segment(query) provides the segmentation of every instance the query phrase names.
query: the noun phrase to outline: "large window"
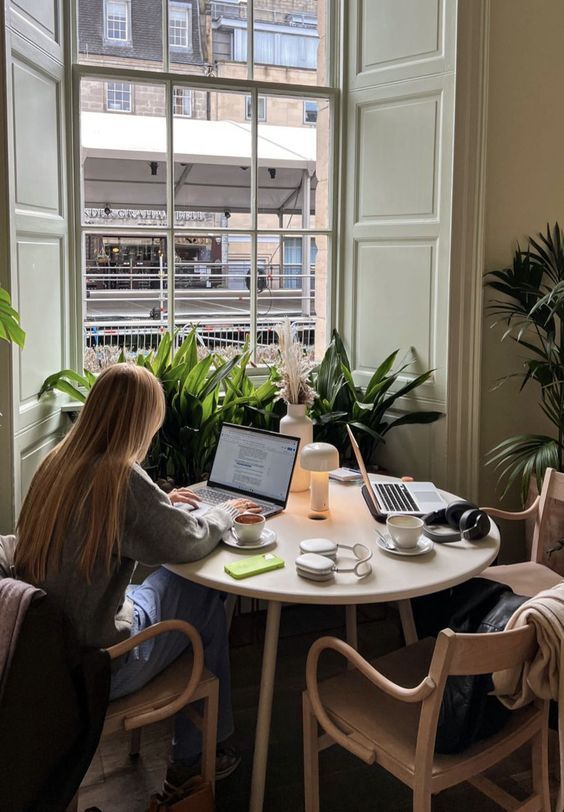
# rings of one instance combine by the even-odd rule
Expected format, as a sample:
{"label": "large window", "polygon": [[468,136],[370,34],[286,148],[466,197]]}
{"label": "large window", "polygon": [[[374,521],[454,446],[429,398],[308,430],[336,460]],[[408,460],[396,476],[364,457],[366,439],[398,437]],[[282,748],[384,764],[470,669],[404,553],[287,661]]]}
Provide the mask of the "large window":
{"label": "large window", "polygon": [[[316,69],[318,40],[317,36],[308,36],[295,33],[285,33],[255,29],[254,45],[255,63],[309,69]],[[233,60],[246,62],[247,58],[247,38],[245,29],[235,29],[233,43]]]}
{"label": "large window", "polygon": [[105,10],[105,35],[107,40],[120,43],[127,42],[129,38],[129,14],[130,8],[128,0],[105,0],[104,6]]}
{"label": "large window", "polygon": [[[132,354],[154,347],[165,330],[180,336],[197,325],[201,347],[232,354],[249,341],[258,361],[271,359],[276,325],[287,315],[312,355],[323,350],[326,332],[327,286],[332,260],[332,111],[336,90],[325,85],[326,65],[318,64],[317,44],[325,36],[326,0],[293,0],[291,15],[274,0],[263,0],[254,9],[254,26],[248,31],[248,3],[212,2],[208,5],[168,0],[168,37],[157,29],[165,9],[154,0],[140,18],[136,2],[105,2],[104,20],[96,20],[93,3],[79,0],[80,139],[82,210],[78,219],[82,249],[85,364],[93,369],[116,358],[120,351]],[[95,38],[104,23],[106,36],[111,14],[114,34],[130,42],[126,52],[111,51]],[[233,61],[234,33],[244,43]],[[154,37],[146,37],[146,15],[151,15]],[[245,62],[254,38],[254,62]],[[234,79],[227,90],[222,77]],[[299,91],[299,84],[308,84],[307,93]]]}

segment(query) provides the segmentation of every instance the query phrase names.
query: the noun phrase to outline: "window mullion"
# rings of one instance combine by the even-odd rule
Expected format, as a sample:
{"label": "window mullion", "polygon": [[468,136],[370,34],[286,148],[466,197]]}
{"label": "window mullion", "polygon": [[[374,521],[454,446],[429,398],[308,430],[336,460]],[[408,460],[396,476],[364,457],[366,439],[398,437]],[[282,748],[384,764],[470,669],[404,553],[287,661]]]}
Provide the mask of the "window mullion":
{"label": "window mullion", "polygon": [[254,77],[254,0],[247,0],[247,78],[251,81]]}
{"label": "window mullion", "polygon": [[170,72],[170,57],[169,34],[169,24],[170,26],[169,17],[170,17],[169,0],[162,0],[162,38],[163,60],[163,66],[166,73]]}
{"label": "window mullion", "polygon": [[167,203],[167,292],[168,326],[170,333],[174,336],[175,324],[175,263],[174,226],[175,218],[174,179],[174,172],[173,93],[173,82],[167,82],[166,107],[167,137],[167,161],[166,165]]}
{"label": "window mullion", "polygon": [[254,359],[256,358],[257,330],[257,240],[258,216],[257,208],[258,204],[258,90],[254,87],[251,92],[252,98],[251,139],[251,226],[252,230],[251,239],[251,258],[249,294],[250,298],[250,321],[251,345]]}

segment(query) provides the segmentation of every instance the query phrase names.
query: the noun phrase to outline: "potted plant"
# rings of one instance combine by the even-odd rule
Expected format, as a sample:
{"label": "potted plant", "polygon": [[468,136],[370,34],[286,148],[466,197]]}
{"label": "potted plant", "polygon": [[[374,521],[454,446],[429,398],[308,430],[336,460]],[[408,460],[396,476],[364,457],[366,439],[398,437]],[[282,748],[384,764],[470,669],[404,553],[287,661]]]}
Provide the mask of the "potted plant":
{"label": "potted plant", "polygon": [[[202,480],[209,472],[221,426],[224,421],[270,428],[278,421],[274,403],[278,390],[274,382],[277,373],[272,369],[263,383],[256,388],[248,376],[247,370],[250,354],[248,350],[227,359],[215,352],[199,359],[196,328],[193,328],[175,351],[171,334],[164,334],[156,351],[137,355],[135,362],[151,370],[162,383],[166,400],[166,415],[163,425],[155,437],[143,466],[154,480],[165,480],[171,477],[177,487]],[[97,377],[86,369],[82,374],[66,369],[49,376],[43,383],[39,396],[54,389],[62,392],[83,403]],[[117,362],[126,362],[126,357],[122,352]]]}
{"label": "potted plant", "polygon": [[19,316],[17,312],[11,305],[11,301],[10,296],[7,291],[0,287],[0,339],[14,343],[23,348],[25,341],[25,333],[19,323]]}
{"label": "potted plant", "polygon": [[522,251],[518,244],[511,267],[490,272],[486,275],[485,286],[502,295],[493,299],[488,306],[494,324],[501,323],[506,327],[501,340],[513,340],[524,352],[521,369],[503,378],[521,377],[521,390],[528,384],[538,386],[538,406],[553,426],[552,434],[522,434],[505,439],[488,453],[487,462],[499,470],[504,496],[513,483],[520,483],[522,501],[526,501],[530,480],[534,475],[539,492],[547,467],[563,470],[564,440],[564,249],[560,227],[556,222],[552,230],[547,223],[546,234],[539,234],[537,239],[529,237],[527,249]]}
{"label": "potted plant", "polygon": [[377,446],[385,441],[385,435],[391,430],[405,424],[427,424],[438,420],[441,415],[439,411],[409,411],[396,418],[390,418],[389,413],[395,402],[427,381],[432,373],[432,369],[405,383],[400,383],[400,376],[411,364],[405,363],[393,370],[399,350],[392,353],[378,366],[365,390],[355,384],[348,356],[338,332],[334,329],[331,343],[312,379],[316,394],[310,413],[314,424],[314,435],[316,440],[328,442],[336,446],[340,451],[343,463],[353,458],[346,427],[350,425],[357,438],[364,458],[367,463],[372,460]]}

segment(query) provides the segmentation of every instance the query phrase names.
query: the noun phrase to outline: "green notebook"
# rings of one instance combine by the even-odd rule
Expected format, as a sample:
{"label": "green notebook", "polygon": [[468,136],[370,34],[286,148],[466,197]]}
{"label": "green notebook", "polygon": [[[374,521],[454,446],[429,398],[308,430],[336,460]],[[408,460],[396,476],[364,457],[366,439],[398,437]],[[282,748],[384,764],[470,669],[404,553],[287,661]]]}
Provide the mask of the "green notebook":
{"label": "green notebook", "polygon": [[224,566],[225,571],[235,579],[241,579],[265,572],[284,567],[285,561],[272,553],[265,553],[231,563]]}

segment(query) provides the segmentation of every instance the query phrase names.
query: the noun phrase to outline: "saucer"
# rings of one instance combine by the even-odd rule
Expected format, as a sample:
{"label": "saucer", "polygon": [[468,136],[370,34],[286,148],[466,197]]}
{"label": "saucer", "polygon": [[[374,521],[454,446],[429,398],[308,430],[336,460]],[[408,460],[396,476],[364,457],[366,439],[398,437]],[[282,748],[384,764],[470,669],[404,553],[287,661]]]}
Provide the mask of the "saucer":
{"label": "saucer", "polygon": [[389,537],[385,537],[385,540],[378,536],[375,543],[384,551],[392,554],[404,556],[415,556],[424,554],[429,552],[433,549],[434,545],[433,541],[423,536],[422,535],[415,546],[416,547],[406,549],[396,547],[393,542]]}
{"label": "saucer", "polygon": [[233,530],[229,530],[223,537],[223,542],[229,546],[241,550],[253,550],[262,548],[270,545],[276,541],[277,536],[276,532],[269,528],[265,527],[259,540],[250,544],[241,544],[235,535]]}

